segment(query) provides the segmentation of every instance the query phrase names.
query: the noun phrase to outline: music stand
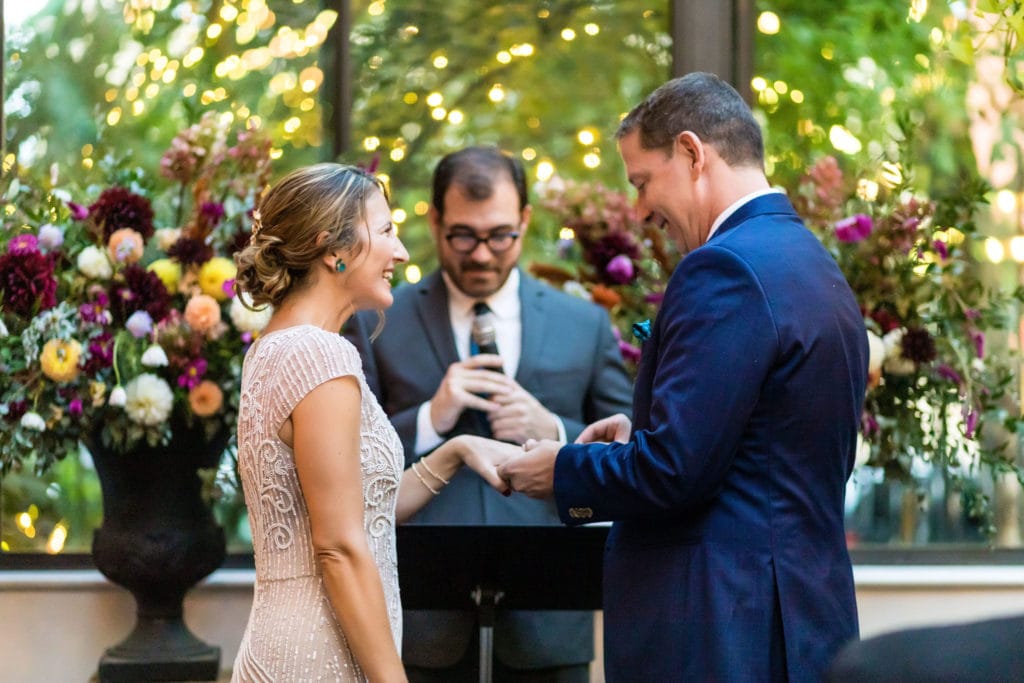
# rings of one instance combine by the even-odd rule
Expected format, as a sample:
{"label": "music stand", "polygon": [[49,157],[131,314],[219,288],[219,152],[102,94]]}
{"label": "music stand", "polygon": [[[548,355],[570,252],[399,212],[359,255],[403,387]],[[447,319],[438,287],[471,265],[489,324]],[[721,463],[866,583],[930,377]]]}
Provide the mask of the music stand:
{"label": "music stand", "polygon": [[490,683],[492,676],[494,619],[496,606],[512,610],[597,610],[602,604],[603,552],[609,526],[600,525],[579,527],[531,526],[400,525],[397,529],[399,578],[403,607],[407,609],[476,609],[480,629],[480,682]]}

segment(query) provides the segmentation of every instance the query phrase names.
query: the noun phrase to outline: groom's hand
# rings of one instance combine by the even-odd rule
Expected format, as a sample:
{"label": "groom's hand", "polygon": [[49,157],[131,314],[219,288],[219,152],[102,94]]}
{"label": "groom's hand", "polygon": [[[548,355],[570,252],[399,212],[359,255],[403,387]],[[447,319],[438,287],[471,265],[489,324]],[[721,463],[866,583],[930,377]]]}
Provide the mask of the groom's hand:
{"label": "groom's hand", "polygon": [[617,442],[624,443],[628,442],[631,431],[631,421],[621,412],[588,425],[574,441],[578,444],[584,444],[598,442]]}
{"label": "groom's hand", "polygon": [[536,441],[530,440],[523,445],[525,453],[518,457],[510,459],[498,467],[498,475],[515,491],[537,499],[550,498],[553,494],[554,465],[561,443],[552,440]]}

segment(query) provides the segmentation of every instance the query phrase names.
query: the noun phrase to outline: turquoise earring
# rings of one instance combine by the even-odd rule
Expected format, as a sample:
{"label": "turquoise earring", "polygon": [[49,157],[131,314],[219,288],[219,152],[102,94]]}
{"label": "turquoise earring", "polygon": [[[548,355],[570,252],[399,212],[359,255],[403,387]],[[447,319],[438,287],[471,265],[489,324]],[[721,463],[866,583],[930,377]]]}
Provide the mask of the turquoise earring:
{"label": "turquoise earring", "polygon": [[335,270],[339,273],[344,272],[346,268],[346,264],[340,259],[335,263]]}

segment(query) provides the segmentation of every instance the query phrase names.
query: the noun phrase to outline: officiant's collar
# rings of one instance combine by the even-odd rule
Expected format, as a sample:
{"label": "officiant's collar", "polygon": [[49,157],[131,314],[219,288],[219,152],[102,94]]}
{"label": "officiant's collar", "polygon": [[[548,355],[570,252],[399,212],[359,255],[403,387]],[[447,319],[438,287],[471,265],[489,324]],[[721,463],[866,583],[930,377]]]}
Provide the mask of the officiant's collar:
{"label": "officiant's collar", "polygon": [[[500,319],[512,318],[518,315],[520,310],[519,289],[521,277],[519,267],[512,269],[504,284],[493,294],[482,301],[486,302],[496,316]],[[447,289],[450,310],[471,313],[475,303],[482,300],[470,297],[460,290],[446,272],[442,271],[441,274]]]}

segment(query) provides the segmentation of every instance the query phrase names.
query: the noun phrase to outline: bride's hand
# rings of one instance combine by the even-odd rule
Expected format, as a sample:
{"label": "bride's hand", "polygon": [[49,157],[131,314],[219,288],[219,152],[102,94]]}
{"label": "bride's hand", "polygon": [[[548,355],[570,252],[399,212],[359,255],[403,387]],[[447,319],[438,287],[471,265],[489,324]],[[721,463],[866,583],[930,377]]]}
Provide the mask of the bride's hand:
{"label": "bride's hand", "polygon": [[497,468],[510,459],[522,454],[522,448],[508,443],[471,435],[461,435],[455,438],[460,442],[459,451],[463,464],[471,468],[476,472],[496,490],[504,495],[508,495],[512,492],[507,483],[500,478],[497,473]]}

